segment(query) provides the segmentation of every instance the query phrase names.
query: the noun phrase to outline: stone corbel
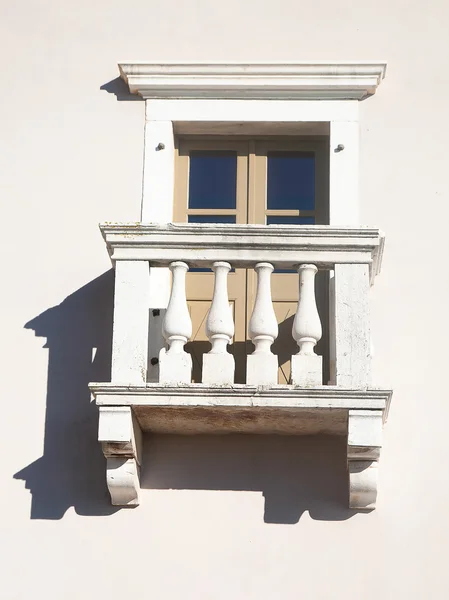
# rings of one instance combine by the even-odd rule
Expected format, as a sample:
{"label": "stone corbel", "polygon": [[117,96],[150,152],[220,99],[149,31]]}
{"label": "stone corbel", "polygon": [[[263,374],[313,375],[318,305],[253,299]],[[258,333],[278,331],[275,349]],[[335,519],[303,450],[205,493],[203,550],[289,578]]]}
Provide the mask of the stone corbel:
{"label": "stone corbel", "polygon": [[130,407],[122,406],[104,406],[100,409],[99,420],[99,441],[101,442],[104,455],[107,461],[106,472],[107,485],[110,493],[113,505],[122,506],[139,506],[140,472],[142,445],[142,436],[140,427],[136,420]]}
{"label": "stone corbel", "polygon": [[347,451],[349,483],[349,508],[370,510],[375,508],[377,495],[378,463],[382,441],[383,412],[379,410],[350,410],[348,417],[348,447]]}

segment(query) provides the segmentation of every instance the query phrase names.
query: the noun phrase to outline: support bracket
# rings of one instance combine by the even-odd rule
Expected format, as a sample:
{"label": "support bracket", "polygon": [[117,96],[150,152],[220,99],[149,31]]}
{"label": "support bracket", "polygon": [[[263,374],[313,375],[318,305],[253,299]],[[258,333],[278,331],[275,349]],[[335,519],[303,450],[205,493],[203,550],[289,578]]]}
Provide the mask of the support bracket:
{"label": "support bracket", "polygon": [[99,440],[102,445],[103,452],[107,462],[106,469],[106,478],[113,505],[122,506],[139,506],[140,476],[140,471],[142,447],[142,435],[140,427],[130,406],[101,406],[99,417]]}
{"label": "support bracket", "polygon": [[378,463],[382,442],[382,434],[383,414],[381,410],[348,410],[348,447],[347,451],[349,484],[349,504],[350,508],[371,510],[375,508],[377,495],[378,469]]}

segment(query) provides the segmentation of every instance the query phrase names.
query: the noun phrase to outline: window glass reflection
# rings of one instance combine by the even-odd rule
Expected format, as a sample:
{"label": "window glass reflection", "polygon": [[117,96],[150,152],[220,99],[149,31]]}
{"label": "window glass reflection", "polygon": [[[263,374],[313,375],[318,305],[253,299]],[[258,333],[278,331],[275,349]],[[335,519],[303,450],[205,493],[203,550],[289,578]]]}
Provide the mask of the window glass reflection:
{"label": "window glass reflection", "polygon": [[314,210],[315,206],[315,155],[310,152],[268,152],[267,157],[267,209],[276,210],[296,209],[301,210]]}
{"label": "window glass reflection", "polygon": [[237,153],[230,151],[191,151],[190,156],[189,187],[189,209],[236,209],[237,158]]}

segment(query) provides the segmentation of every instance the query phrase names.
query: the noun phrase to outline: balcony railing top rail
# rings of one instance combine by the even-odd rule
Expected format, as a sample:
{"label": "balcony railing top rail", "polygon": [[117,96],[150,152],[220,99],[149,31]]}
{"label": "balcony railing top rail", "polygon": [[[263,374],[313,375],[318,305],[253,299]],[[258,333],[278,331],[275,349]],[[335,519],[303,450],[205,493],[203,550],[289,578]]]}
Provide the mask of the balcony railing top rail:
{"label": "balcony railing top rail", "polygon": [[210,266],[213,262],[225,260],[235,267],[248,268],[259,262],[269,262],[276,268],[293,268],[302,263],[312,263],[322,268],[331,268],[336,264],[370,264],[371,281],[380,271],[385,236],[378,229],[366,227],[342,227],[315,225],[251,225],[229,224],[185,224],[171,223],[167,224],[141,223],[103,223],[100,227],[112,260],[148,260],[153,266],[164,267],[175,261],[185,261],[192,267]]}

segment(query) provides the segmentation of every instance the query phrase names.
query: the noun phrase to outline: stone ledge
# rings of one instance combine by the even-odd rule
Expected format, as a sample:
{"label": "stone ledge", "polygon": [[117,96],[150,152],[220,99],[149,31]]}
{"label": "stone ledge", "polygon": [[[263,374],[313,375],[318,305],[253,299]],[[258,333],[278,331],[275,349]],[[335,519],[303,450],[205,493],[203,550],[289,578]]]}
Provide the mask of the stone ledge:
{"label": "stone ledge", "polygon": [[124,62],[119,64],[120,74],[132,93],[138,94],[145,99],[157,98],[190,99],[206,98],[217,99],[239,99],[336,100],[361,100],[373,94],[384,77],[386,69],[386,63],[254,63],[224,64],[186,63],[158,64],[142,62]]}
{"label": "stone ledge", "polygon": [[202,384],[192,384],[181,386],[150,384],[143,386],[133,386],[102,383],[94,383],[89,386],[99,406],[131,406],[143,431],[159,433],[224,433],[229,432],[302,435],[325,433],[346,435],[349,410],[366,410],[381,411],[386,418],[392,391],[378,389],[352,390],[326,386],[307,389],[288,386],[261,387],[238,384],[227,386],[209,386]]}

